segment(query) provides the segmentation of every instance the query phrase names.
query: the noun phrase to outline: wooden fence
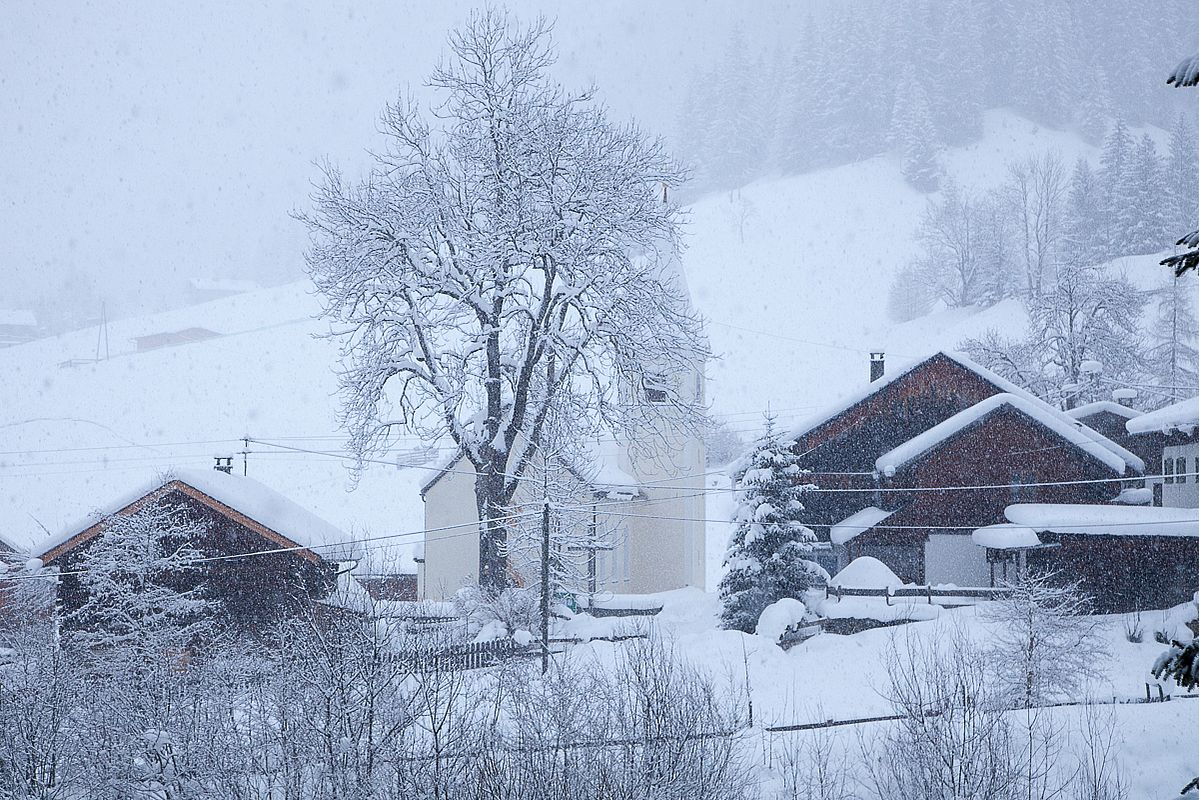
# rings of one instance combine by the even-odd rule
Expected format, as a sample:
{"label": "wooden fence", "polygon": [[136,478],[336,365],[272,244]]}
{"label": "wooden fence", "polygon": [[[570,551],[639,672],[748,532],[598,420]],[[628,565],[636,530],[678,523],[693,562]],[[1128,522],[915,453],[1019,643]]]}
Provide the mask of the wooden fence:
{"label": "wooden fence", "polygon": [[825,585],[826,598],[835,597],[839,600],[845,597],[884,597],[888,606],[894,599],[915,598],[926,599],[929,604],[933,603],[935,598],[958,598],[992,600],[1009,593],[1010,589],[1000,587],[994,588],[979,587],[935,588],[929,585],[892,588],[859,588]]}
{"label": "wooden fence", "polygon": [[526,653],[531,647],[519,645],[511,637],[492,641],[476,642],[450,646],[419,661],[426,671],[439,672],[480,669],[497,665]]}

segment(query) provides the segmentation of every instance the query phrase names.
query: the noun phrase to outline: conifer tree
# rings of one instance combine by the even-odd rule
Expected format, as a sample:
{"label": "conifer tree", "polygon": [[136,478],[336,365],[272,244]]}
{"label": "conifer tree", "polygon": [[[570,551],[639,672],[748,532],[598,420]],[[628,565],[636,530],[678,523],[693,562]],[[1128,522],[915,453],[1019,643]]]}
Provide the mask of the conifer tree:
{"label": "conifer tree", "polygon": [[1199,216],[1199,150],[1195,143],[1195,130],[1185,115],[1179,114],[1172,127],[1164,179],[1166,187],[1166,215],[1171,230],[1184,230],[1194,226]]}
{"label": "conifer tree", "polygon": [[763,609],[783,597],[797,598],[817,581],[818,568],[808,559],[813,549],[815,534],[800,521],[804,508],[800,498],[810,487],[803,483],[797,456],[776,436],[773,418],[767,414],[765,430],[736,474],[736,485],[739,491],[734,531],[725,558],[726,573],[720,584],[723,623],[726,628],[753,632]]}
{"label": "conifer tree", "polygon": [[1107,252],[1104,240],[1105,234],[1103,199],[1098,179],[1085,158],[1079,158],[1072,176],[1068,202],[1068,234],[1074,260],[1084,266],[1093,266],[1105,260]]}
{"label": "conifer tree", "polygon": [[1165,387],[1171,402],[1190,396],[1190,392],[1179,387],[1196,385],[1199,380],[1199,349],[1196,337],[1199,333],[1199,320],[1196,319],[1190,298],[1190,285],[1182,284],[1178,276],[1174,275],[1168,278],[1162,287],[1156,291],[1156,320],[1150,331],[1152,345],[1148,353],[1148,361],[1158,383]]}
{"label": "conifer tree", "polygon": [[890,134],[891,141],[899,148],[902,155],[902,174],[913,187],[922,191],[932,191],[936,189],[940,178],[940,169],[937,159],[941,144],[933,123],[927,94],[921,84],[914,78],[908,78],[898,89],[892,116]]}
{"label": "conifer tree", "polygon": [[1158,251],[1166,245],[1166,227],[1165,206],[1161,190],[1162,182],[1162,167],[1154,142],[1146,133],[1136,144],[1126,178],[1127,187],[1122,193],[1127,199],[1127,207],[1121,210],[1125,212],[1128,224],[1121,253],[1148,253]]}
{"label": "conifer tree", "polygon": [[1134,224],[1129,176],[1131,169],[1133,143],[1123,120],[1119,118],[1106,139],[1102,153],[1099,180],[1101,199],[1101,226],[1094,231],[1102,244],[1102,261],[1120,254],[1121,247],[1128,232]]}

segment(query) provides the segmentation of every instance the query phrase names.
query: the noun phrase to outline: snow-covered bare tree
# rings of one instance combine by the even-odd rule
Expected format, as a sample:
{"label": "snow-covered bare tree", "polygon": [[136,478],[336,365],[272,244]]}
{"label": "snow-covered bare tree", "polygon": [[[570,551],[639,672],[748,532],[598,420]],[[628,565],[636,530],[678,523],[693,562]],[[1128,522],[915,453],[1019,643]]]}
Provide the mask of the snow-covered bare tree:
{"label": "snow-covered bare tree", "polygon": [[552,416],[569,421],[580,438],[604,429],[617,432],[634,447],[652,430],[702,425],[703,409],[687,394],[670,392],[664,403],[640,401],[641,382],[691,371],[707,352],[700,325],[671,264],[678,253],[678,212],[667,192],[685,177],[660,144],[633,126],[614,124],[589,92],[570,94],[548,78],[555,56],[544,20],[525,27],[494,8],[476,14],[449,38],[452,54],[428,81],[442,101],[430,115],[405,98],[387,108],[382,121],[386,144],[365,181],[348,182],[334,166],[327,166],[311,212],[302,216],[313,237],[307,256],[310,275],[324,297],[324,313],[342,344],[342,414],[353,452],[364,458],[403,430],[451,440],[476,472],[475,493],[481,528],[479,579],[490,586],[505,583],[503,516]]}
{"label": "snow-covered bare tree", "polygon": [[64,618],[65,640],[87,656],[94,666],[103,670],[132,671],[177,663],[191,647],[202,641],[209,629],[208,613],[213,605],[204,595],[202,553],[191,544],[204,530],[179,507],[149,501],[128,515],[118,514],[108,516],[98,537],[83,550],[78,562],[79,584],[86,601]]}
{"label": "snow-covered bare tree", "polygon": [[1006,294],[1008,264],[1005,250],[1003,225],[990,198],[977,198],[949,182],[943,189],[940,199],[929,202],[917,234],[925,252],[916,267],[925,283],[935,288],[947,306],[956,307],[995,302]]}
{"label": "snow-covered bare tree", "polygon": [[1100,623],[1088,615],[1089,600],[1076,583],[1062,583],[1054,574],[1032,573],[1009,585],[1009,592],[984,608],[983,617],[996,626],[987,655],[996,689],[1013,707],[1026,709],[1051,702],[1074,699],[1087,682],[1102,673],[1102,661],[1106,654]]}
{"label": "snow-covered bare tree", "polygon": [[1059,153],[1050,152],[1037,156],[1030,156],[1009,165],[1008,179],[1001,190],[1001,196],[1015,232],[1016,251],[1024,272],[1026,297],[1037,298],[1053,280],[1060,257],[1065,230],[1068,183],[1064,166]]}
{"label": "snow-covered bare tree", "polygon": [[1199,322],[1196,318],[1190,296],[1190,285],[1182,283],[1178,275],[1170,275],[1154,293],[1156,318],[1149,328],[1150,347],[1148,351],[1148,362],[1156,383],[1163,387],[1160,391],[1167,402],[1175,402],[1191,395],[1181,387],[1194,386],[1199,380]]}
{"label": "snow-covered bare tree", "polygon": [[1064,266],[1053,289],[1028,305],[1029,327],[1024,337],[1008,338],[993,332],[963,342],[961,346],[971,357],[1049,402],[1065,404],[1097,400],[1106,394],[1099,382],[1087,379],[1086,367],[1102,364],[1103,382],[1133,382],[1144,366],[1140,332],[1140,320],[1145,302],[1144,294],[1122,277],[1109,277],[1103,269]]}
{"label": "snow-covered bare tree", "polygon": [[801,522],[804,508],[800,498],[812,487],[803,482],[797,456],[775,434],[773,418],[767,415],[765,430],[735,476],[738,498],[734,529],[724,561],[727,572],[720,582],[720,595],[723,603],[722,620],[726,628],[754,632],[763,609],[781,598],[798,598],[817,581],[819,570],[809,559],[816,535]]}

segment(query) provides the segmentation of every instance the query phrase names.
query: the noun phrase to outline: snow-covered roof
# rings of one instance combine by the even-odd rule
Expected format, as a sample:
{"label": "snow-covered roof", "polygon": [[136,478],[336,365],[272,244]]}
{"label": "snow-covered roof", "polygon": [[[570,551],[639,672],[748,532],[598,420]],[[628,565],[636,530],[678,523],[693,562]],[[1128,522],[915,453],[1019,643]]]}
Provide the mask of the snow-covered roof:
{"label": "snow-covered roof", "polygon": [[1118,445],[1039,400],[1004,393],[995,395],[964,410],[879,457],[876,461],[876,468],[881,474],[891,475],[896,470],[954,436],[970,425],[1005,406],[1013,408],[1108,466],[1119,475],[1130,469],[1143,473],[1144,465],[1141,459]]}
{"label": "snow-covered roof", "polygon": [[1176,430],[1189,435],[1199,426],[1199,396],[1175,403],[1154,411],[1143,414],[1126,422],[1126,429],[1133,434],[1142,434],[1159,432],[1168,433]]}
{"label": "snow-covered roof", "polygon": [[1153,490],[1149,487],[1125,487],[1110,502],[1127,505],[1151,505]]}
{"label": "snow-covered roof", "polygon": [[1104,412],[1115,414],[1127,420],[1140,416],[1144,413],[1112,401],[1098,401],[1067,410],[1064,414],[1076,420],[1082,420],[1093,415]]}
{"label": "snow-covered roof", "polygon": [[0,309],[0,325],[24,327],[37,327],[37,320],[35,315],[32,311],[17,309]]}
{"label": "snow-covered roof", "polygon": [[870,506],[859,511],[830,527],[830,539],[832,543],[840,545],[846,543],[862,533],[878,524],[890,516],[893,512]]}
{"label": "snow-covered roof", "polygon": [[462,461],[465,454],[463,450],[459,449],[451,451],[433,464],[426,467],[418,467],[429,470],[429,474],[420,486],[420,493],[422,497],[443,477],[448,473],[454,471],[455,465]]}
{"label": "snow-covered roof", "polygon": [[1019,549],[1039,547],[1042,543],[1034,530],[1028,527],[1007,523],[987,526],[973,531],[971,540],[978,546],[994,549]]}
{"label": "snow-covered roof", "polygon": [[[112,499],[87,518],[38,543],[34,554],[43,557],[94,525],[104,517],[120,510],[174,481],[185,484],[297,545],[307,548],[326,548],[332,545],[348,543],[349,537],[339,529],[276,491],[253,479],[210,469],[175,469],[135,485],[122,495]],[[320,555],[327,557],[331,554],[327,550]]]}
{"label": "snow-covered roof", "polygon": [[1028,392],[960,353],[949,351],[940,351],[928,357],[911,362],[898,369],[872,382],[867,383],[856,391],[844,397],[837,403],[810,418],[790,434],[789,438],[796,439],[849,409],[937,356],[942,356],[951,360],[997,387],[1000,391],[1028,399],[1036,399]]}
{"label": "snow-covered roof", "polygon": [[1041,532],[1122,536],[1166,536],[1189,537],[1199,536],[1199,509],[1115,505],[1057,504],[1015,504],[1007,507],[1004,514],[1010,522]]}

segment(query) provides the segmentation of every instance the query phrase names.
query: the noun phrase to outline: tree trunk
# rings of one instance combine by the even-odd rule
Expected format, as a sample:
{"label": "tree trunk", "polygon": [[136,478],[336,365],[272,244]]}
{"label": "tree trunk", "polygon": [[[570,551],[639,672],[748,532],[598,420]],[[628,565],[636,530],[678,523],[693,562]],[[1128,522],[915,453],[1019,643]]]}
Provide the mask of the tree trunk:
{"label": "tree trunk", "polygon": [[509,585],[506,556],[504,552],[507,536],[507,529],[502,519],[508,512],[503,496],[504,484],[503,471],[491,464],[489,469],[477,475],[475,483],[476,502],[479,519],[479,567],[478,580],[481,587],[492,590],[501,590]]}

